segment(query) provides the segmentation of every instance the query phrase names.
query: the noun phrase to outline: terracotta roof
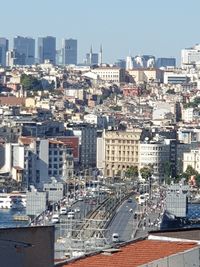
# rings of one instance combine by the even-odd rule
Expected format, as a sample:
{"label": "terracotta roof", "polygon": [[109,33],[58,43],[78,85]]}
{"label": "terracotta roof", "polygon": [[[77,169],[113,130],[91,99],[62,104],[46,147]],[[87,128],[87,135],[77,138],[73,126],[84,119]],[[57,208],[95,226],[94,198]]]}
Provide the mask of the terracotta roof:
{"label": "terracotta roof", "polygon": [[18,98],[14,96],[8,96],[6,97],[0,97],[0,104],[2,105],[15,106],[19,105],[18,106],[24,105],[25,101],[25,98],[24,97]]}
{"label": "terracotta roof", "polygon": [[59,266],[76,267],[119,267],[123,266],[124,267],[134,267],[149,263],[156,260],[191,249],[197,247],[197,243],[193,242],[176,242],[153,240],[141,240],[143,241],[138,241],[119,248],[120,251],[114,253],[109,255],[104,253],[100,253],[90,256],[86,256],[70,262],[63,264],[59,264]]}
{"label": "terracotta roof", "polygon": [[30,145],[33,141],[34,140],[36,139],[32,137],[19,137],[20,144],[21,143],[24,145]]}

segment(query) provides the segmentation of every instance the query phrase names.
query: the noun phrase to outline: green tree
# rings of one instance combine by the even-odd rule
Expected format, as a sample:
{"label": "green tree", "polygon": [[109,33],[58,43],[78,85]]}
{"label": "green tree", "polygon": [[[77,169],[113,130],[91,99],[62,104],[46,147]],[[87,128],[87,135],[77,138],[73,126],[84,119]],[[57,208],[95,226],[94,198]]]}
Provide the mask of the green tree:
{"label": "green tree", "polygon": [[136,166],[132,166],[130,167],[129,167],[125,173],[125,176],[128,178],[137,178],[138,176],[138,167]]}
{"label": "green tree", "polygon": [[24,89],[27,90],[39,90],[43,89],[42,86],[41,81],[31,75],[23,74],[21,76],[21,83]]}
{"label": "green tree", "polygon": [[140,169],[140,173],[143,179],[147,180],[152,176],[153,172],[152,167],[150,166],[145,166]]}
{"label": "green tree", "polygon": [[194,175],[195,176],[199,175],[198,174],[198,172],[190,165],[188,165],[186,171],[184,173],[183,172],[181,176],[184,178],[186,178],[187,182],[188,181],[190,177]]}

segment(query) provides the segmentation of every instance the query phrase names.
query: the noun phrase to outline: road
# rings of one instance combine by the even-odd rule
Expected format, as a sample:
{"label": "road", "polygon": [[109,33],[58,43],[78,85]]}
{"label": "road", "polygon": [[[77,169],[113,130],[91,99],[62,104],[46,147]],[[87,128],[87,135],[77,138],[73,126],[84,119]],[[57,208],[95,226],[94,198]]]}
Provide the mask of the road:
{"label": "road", "polygon": [[131,240],[135,225],[133,224],[134,220],[134,215],[137,205],[134,199],[132,197],[130,202],[127,200],[117,209],[116,214],[111,223],[109,226],[107,236],[109,242],[112,243],[112,235],[113,233],[117,233],[119,234],[119,238],[121,242],[124,241]]}

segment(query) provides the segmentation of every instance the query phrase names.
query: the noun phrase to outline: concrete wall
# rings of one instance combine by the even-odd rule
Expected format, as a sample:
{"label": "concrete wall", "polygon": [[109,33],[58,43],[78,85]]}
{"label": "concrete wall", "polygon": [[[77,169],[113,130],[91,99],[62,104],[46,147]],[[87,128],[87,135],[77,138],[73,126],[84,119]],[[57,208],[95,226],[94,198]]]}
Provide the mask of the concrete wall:
{"label": "concrete wall", "polygon": [[0,229],[0,260],[1,258],[0,267],[11,267],[15,266],[24,267],[53,267],[54,263],[54,227],[32,227],[18,228]]}
{"label": "concrete wall", "polygon": [[139,266],[142,267],[180,267],[184,266],[185,267],[189,267],[200,266],[199,253],[199,248],[195,248],[188,251],[175,254],[168,257],[157,260],[147,264],[141,265]]}

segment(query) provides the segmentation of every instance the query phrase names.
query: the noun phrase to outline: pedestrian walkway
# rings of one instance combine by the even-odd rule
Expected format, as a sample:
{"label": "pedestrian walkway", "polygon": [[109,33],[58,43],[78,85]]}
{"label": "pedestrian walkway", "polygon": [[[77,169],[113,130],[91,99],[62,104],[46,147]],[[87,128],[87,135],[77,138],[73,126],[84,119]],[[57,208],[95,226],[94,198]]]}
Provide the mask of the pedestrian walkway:
{"label": "pedestrian walkway", "polygon": [[132,236],[133,238],[137,238],[145,236],[151,231],[154,230],[159,230],[162,218],[163,211],[164,207],[163,206],[163,202],[158,198],[153,198],[155,199],[147,200],[145,204],[141,205],[138,204],[137,207],[136,216],[134,216],[133,225],[133,232]]}

